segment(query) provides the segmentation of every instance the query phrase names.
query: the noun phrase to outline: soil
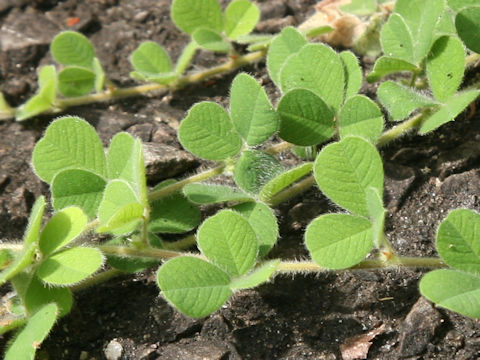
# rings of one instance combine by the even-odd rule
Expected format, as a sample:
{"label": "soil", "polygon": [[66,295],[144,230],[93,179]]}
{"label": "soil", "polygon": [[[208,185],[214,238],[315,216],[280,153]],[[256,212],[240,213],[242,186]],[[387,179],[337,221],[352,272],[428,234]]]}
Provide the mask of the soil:
{"label": "soil", "polygon": [[[75,305],[71,314],[60,320],[37,354],[40,359],[312,359],[336,359],[349,358],[344,348],[350,344],[369,346],[367,359],[476,359],[480,357],[480,326],[479,322],[433,306],[419,295],[418,282],[425,270],[349,271],[316,275],[279,276],[269,283],[252,290],[238,292],[222,309],[201,320],[189,319],[170,307],[159,294],[152,269],[135,275],[126,275],[75,294]],[[47,45],[58,31],[69,29],[81,31],[91,39],[110,79],[121,86],[133,85],[127,56],[144,40],[152,40],[162,44],[175,60],[188,39],[176,29],[169,18],[169,1],[163,0],[22,1],[0,0],[0,89],[12,105],[20,104],[35,92],[35,69],[40,65],[52,62]],[[432,134],[424,137],[410,135],[382,149],[386,174],[387,236],[401,255],[420,256],[435,256],[434,240],[436,228],[449,211],[459,207],[480,210],[480,113],[471,111]],[[165,177],[183,177],[205,166],[183,151],[175,136],[180,121],[193,103],[203,100],[210,100],[226,105],[228,90],[234,73],[163,96],[146,96],[104,104],[94,104],[67,110],[66,114],[82,116],[95,126],[106,145],[115,132],[125,130],[139,137],[154,149],[149,181],[153,184]],[[21,238],[33,200],[41,194],[48,195],[48,187],[35,176],[30,166],[32,148],[54,116],[41,116],[22,123],[10,121],[0,123],[0,239],[8,240]],[[302,235],[305,227],[318,214],[336,210],[316,188],[276,208],[282,236],[270,257],[306,258]],[[313,12],[314,0],[258,1],[262,11],[261,30],[274,32],[287,24],[297,25]],[[278,98],[278,93],[266,75],[264,62],[241,69],[261,80],[273,99]],[[223,56],[202,52],[195,59],[193,71],[222,62]],[[374,87],[365,87],[362,92],[374,95]],[[466,81],[478,75],[478,70],[467,74]]]}

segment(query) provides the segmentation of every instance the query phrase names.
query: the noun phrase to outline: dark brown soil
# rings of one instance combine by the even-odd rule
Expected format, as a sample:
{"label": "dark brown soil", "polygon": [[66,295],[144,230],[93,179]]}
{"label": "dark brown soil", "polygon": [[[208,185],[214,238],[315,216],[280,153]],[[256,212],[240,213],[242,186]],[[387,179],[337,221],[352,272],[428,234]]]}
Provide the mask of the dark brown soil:
{"label": "dark brown soil", "polygon": [[[193,320],[185,317],[169,306],[160,296],[154,280],[154,270],[115,279],[75,295],[76,304],[71,314],[59,322],[38,353],[44,359],[104,359],[112,349],[121,350],[121,359],[342,359],[340,348],[349,338],[378,329],[368,353],[368,359],[476,359],[480,357],[480,323],[433,306],[421,298],[418,291],[418,281],[425,271],[396,269],[387,271],[370,271],[288,277],[280,276],[270,283],[253,290],[239,292],[220,310],[205,319]],[[128,56],[144,39],[161,43],[175,59],[188,39],[175,28],[169,18],[169,0],[116,0],[18,1],[0,0],[0,88],[12,104],[20,104],[35,91],[35,70],[39,65],[51,63],[47,44],[58,31],[66,29],[79,30],[91,38],[110,79],[122,86],[130,85]],[[387,236],[401,255],[430,256],[435,254],[434,239],[437,226],[450,210],[459,207],[480,210],[480,112],[468,118],[466,114],[427,137],[409,136],[390,145],[382,151],[386,172]],[[185,176],[200,164],[183,152],[175,137],[176,128],[190,106],[197,101],[208,100],[226,104],[232,74],[164,96],[141,97],[107,104],[95,104],[68,110],[68,114],[82,116],[95,126],[105,144],[118,131],[127,130],[169,156],[168,176]],[[48,192],[48,187],[36,178],[30,166],[30,156],[35,143],[53,117],[42,116],[21,124],[10,121],[0,124],[0,240],[20,239],[34,198]],[[303,230],[312,219],[322,213],[335,210],[316,188],[277,208],[282,236],[271,257],[298,258],[307,256],[303,244]],[[314,0],[257,1],[263,10],[261,31],[274,31],[287,24],[298,24],[313,11]],[[264,62],[242,69],[261,79],[273,97],[276,93],[266,74]],[[223,57],[202,52],[195,60],[195,70],[221,62]],[[67,21],[78,16],[79,23],[68,28]],[[162,179],[158,174],[152,182]]]}

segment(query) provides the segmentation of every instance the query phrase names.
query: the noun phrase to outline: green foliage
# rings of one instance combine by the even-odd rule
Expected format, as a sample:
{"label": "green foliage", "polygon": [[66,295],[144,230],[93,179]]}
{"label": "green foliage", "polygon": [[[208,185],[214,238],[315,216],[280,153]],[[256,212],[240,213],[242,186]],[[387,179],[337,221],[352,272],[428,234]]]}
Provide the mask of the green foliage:
{"label": "green foliage", "polygon": [[241,137],[234,130],[232,122],[228,114],[220,105],[210,102],[202,102],[194,105],[189,111],[187,116],[181,123],[178,133],[179,140],[186,149],[198,157],[210,160],[223,160],[235,155],[239,152],[242,144]]}
{"label": "green foliage", "polygon": [[184,185],[183,192],[190,201],[197,204],[210,204],[226,202],[238,202],[253,201],[252,197],[239,189],[228,186],[220,185],[212,185],[196,183],[192,183],[185,186]]}
{"label": "green foliage", "polygon": [[204,260],[195,257],[183,256],[168,261],[160,268],[157,274],[157,283],[166,299],[176,306],[180,311],[189,316],[195,318],[201,318],[213,312],[221,307],[232,295],[232,291],[229,286],[230,282],[230,278],[226,273],[216,266]]}
{"label": "green foliage", "polygon": [[[261,144],[273,135],[278,130],[278,117],[267,96],[265,91],[254,78],[249,75],[243,73],[236,76],[232,83],[230,95],[230,115],[235,128],[249,146],[255,146]],[[249,103],[249,107],[244,105]]]}
{"label": "green foliage", "polygon": [[394,58],[387,56],[382,56],[378,58],[374,65],[373,71],[366,77],[366,80],[371,83],[377,81],[383,77],[397,72],[408,71],[416,71],[417,67],[409,62],[398,58]]}
{"label": "green foliage", "polygon": [[472,5],[477,5],[475,6],[465,7],[458,12],[455,18],[455,26],[459,36],[468,48],[476,53],[480,53],[480,7],[478,1],[471,1]]}
{"label": "green foliage", "polygon": [[283,171],[283,168],[279,161],[273,156],[261,151],[255,150],[247,150],[242,152],[240,157],[235,164],[234,175],[234,180],[239,187],[246,192],[252,194],[258,194],[263,186]]}
{"label": "green foliage", "polygon": [[71,31],[66,31],[57,35],[52,41],[50,48],[52,55],[57,62],[63,65],[67,66],[71,65],[88,68],[92,67],[95,54],[94,48],[90,41],[83,35],[77,32]]}
{"label": "green foliage", "polygon": [[477,98],[480,93],[480,90],[469,90],[467,91],[459,92],[452,97],[447,100],[444,104],[440,105],[438,110],[431,116],[426,119],[422,124],[419,130],[419,134],[425,134],[431,131],[448,122],[453,120],[472,102]]}
{"label": "green foliage", "polygon": [[192,35],[192,39],[196,42],[199,47],[208,50],[218,52],[228,53],[231,49],[230,43],[226,41],[222,38],[221,34],[213,30],[206,28],[199,28],[194,31]]}
{"label": "green foliage", "polygon": [[480,244],[480,215],[472,210],[464,209],[456,209],[449,213],[438,228],[436,242],[438,252],[441,257],[453,270],[435,270],[425,275],[420,282],[420,290],[423,295],[440,306],[474,318],[480,318]]}
{"label": "green foliage", "polygon": [[260,17],[260,11],[256,5],[247,0],[234,0],[225,8],[224,26],[226,35],[231,39],[238,39],[238,37],[249,34],[254,28]]}
{"label": "green foliage", "polygon": [[340,138],[344,138],[351,135],[363,137],[372,143],[375,144],[382,132],[383,128],[383,116],[380,109],[378,107],[372,100],[362,95],[355,95],[347,100],[341,109],[338,115],[337,122]]}
{"label": "green foliage", "polygon": [[377,91],[377,95],[380,102],[388,111],[391,117],[390,119],[394,121],[399,121],[406,118],[417,109],[435,106],[437,102],[417,92],[412,88],[401,85],[392,81],[384,81],[379,87]]}
{"label": "green foliage", "polygon": [[100,251],[94,248],[84,247],[74,247],[53,254],[41,263],[36,272],[38,277],[43,281],[52,285],[72,285],[82,281],[97,271],[103,265],[103,257]]}
{"label": "green foliage", "polygon": [[188,34],[192,34],[197,29],[204,28],[220,32],[223,28],[223,21],[220,6],[217,0],[204,0],[200,1],[194,0],[174,0],[171,6],[171,18],[177,27]]}
{"label": "green foliage", "polygon": [[255,268],[249,273],[244,276],[237,279],[233,279],[230,284],[230,288],[233,290],[239,290],[253,288],[267,281],[273,275],[279,264],[281,260],[271,260]]}
{"label": "green foliage", "polygon": [[32,162],[37,175],[47,183],[51,183],[55,174],[62,170],[73,168],[88,170],[100,176],[106,177],[106,161],[102,144],[94,128],[85,121],[76,117],[64,117],[54,121],[48,128],[44,136],[36,145],[34,149]]}
{"label": "green foliage", "polygon": [[152,41],[147,41],[140,44],[140,46],[131,54],[130,61],[135,71],[130,74],[132,77],[151,81],[163,83],[162,79],[168,81],[176,77],[172,73],[172,65],[168,53],[158,44]]}
{"label": "green foliage", "polygon": [[58,89],[61,94],[67,97],[81,96],[87,94],[91,92],[95,85],[95,81],[96,75],[92,70],[76,66],[70,66],[60,71],[58,75]]}
{"label": "green foliage", "polygon": [[455,94],[462,81],[465,67],[465,53],[463,45],[457,38],[448,36],[443,36],[435,42],[427,59],[426,68],[429,84],[436,99],[441,102],[445,102]]}
{"label": "green foliage", "polygon": [[233,276],[237,276],[242,275],[252,268],[256,259],[258,251],[258,243],[256,234],[250,225],[247,219],[234,211],[224,210],[207,219],[199,228],[197,235],[198,240],[198,245],[204,255],[208,257],[211,261],[227,273]]}
{"label": "green foliage", "polygon": [[377,7],[377,0],[352,0],[350,4],[340,6],[340,9],[345,12],[361,16],[369,15],[375,11]]}
{"label": "green foliage", "polygon": [[[343,64],[339,57],[332,49],[325,45],[321,44],[309,44],[304,46],[296,53],[290,56],[286,61],[281,70],[280,77],[281,88],[283,92],[298,88],[310,90],[320,97],[336,112],[343,100],[344,94],[344,86],[345,80]],[[323,66],[317,66],[317,64],[323,64]]]}
{"label": "green foliage", "polygon": [[351,267],[363,260],[373,247],[373,235],[371,222],[360,216],[344,214],[327,214],[314,219],[307,228],[305,235],[306,246],[315,262],[323,267],[331,269],[343,269]]}
{"label": "green foliage", "polygon": [[53,326],[57,318],[58,308],[55,303],[45,305],[41,308],[33,315],[32,315],[27,324],[23,329],[19,331],[13,342],[9,347],[5,355],[5,360],[29,359],[33,360],[38,346],[48,334]]}
{"label": "green foliage", "polygon": [[316,160],[314,166],[314,173],[315,179],[322,192],[336,203],[352,213],[364,216],[368,216],[369,214],[366,197],[368,188],[372,187],[378,191],[381,197],[383,194],[383,168],[382,161],[378,152],[374,146],[362,138],[350,136],[338,142],[330,144],[323,148]]}
{"label": "green foliage", "polygon": [[319,144],[329,139],[334,133],[334,114],[328,104],[320,97],[312,91],[305,89],[294,89],[287,92],[281,99],[278,105],[277,111],[280,118],[279,136],[284,140],[297,145],[306,146]]}
{"label": "green foliage", "polygon": [[350,51],[342,51],[339,55],[344,67],[345,75],[345,100],[357,94],[361,87],[363,78],[362,70],[360,67],[357,57]]}
{"label": "green foliage", "polygon": [[44,256],[48,256],[57,250],[63,247],[72,241],[82,233],[87,224],[87,217],[79,207],[68,207],[57,213],[51,218],[44,228],[40,236],[39,247]]}
{"label": "green foliage", "polygon": [[271,43],[269,47],[266,61],[269,74],[273,82],[278,86],[280,86],[280,72],[289,56],[298,52],[307,42],[307,41],[302,34],[292,27],[285,27],[280,33]]}

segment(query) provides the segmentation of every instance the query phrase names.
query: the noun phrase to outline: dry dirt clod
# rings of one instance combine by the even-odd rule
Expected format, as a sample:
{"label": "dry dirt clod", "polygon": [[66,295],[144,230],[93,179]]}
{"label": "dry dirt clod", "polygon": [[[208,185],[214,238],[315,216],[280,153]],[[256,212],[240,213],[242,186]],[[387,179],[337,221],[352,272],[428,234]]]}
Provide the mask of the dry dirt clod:
{"label": "dry dirt clod", "polygon": [[443,322],[440,314],[429,301],[422,297],[421,296],[414,305],[404,320],[400,336],[400,356],[404,358],[422,354],[425,350],[433,337],[436,330]]}

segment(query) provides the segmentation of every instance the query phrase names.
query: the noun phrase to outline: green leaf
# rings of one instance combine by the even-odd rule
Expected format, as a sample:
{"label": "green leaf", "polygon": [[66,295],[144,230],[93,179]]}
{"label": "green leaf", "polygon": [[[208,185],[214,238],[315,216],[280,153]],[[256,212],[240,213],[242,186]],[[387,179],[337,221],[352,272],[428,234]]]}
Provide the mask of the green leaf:
{"label": "green leaf", "polygon": [[[459,36],[468,48],[476,53],[480,53],[480,6],[472,6],[463,9],[456,15],[455,22],[455,26]],[[474,4],[479,5],[478,1]]]}
{"label": "green leaf", "polygon": [[18,274],[27,267],[32,264],[33,260],[34,260],[35,252],[37,248],[37,243],[25,244],[23,249],[15,258],[4,270],[0,272],[0,286],[2,285],[12,278]]}
{"label": "green leaf", "polygon": [[262,201],[268,202],[272,197],[292,184],[298,180],[311,172],[313,165],[312,163],[305,163],[293,168],[286,171],[271,180],[263,187],[257,197]]}
{"label": "green leaf", "polygon": [[58,308],[55,302],[44,306],[29,318],[26,325],[17,335],[14,340],[8,348],[5,354],[5,360],[34,359],[36,350],[46,337],[53,326],[57,318]]}
{"label": "green leaf", "polygon": [[61,94],[67,97],[72,97],[85,95],[89,93],[94,89],[95,83],[95,74],[92,70],[85,68],[74,66],[69,66],[60,71],[58,75],[58,89]]}
{"label": "green leaf", "polygon": [[[289,57],[282,68],[280,76],[281,87],[283,92],[287,92],[292,89],[298,88],[310,90],[315,93],[320,97],[336,112],[343,100],[345,80],[344,77],[344,68],[339,56],[328,46],[321,44],[308,44],[303,47],[296,53]],[[317,65],[322,63],[322,66]]]}
{"label": "green leaf", "polygon": [[56,99],[57,93],[57,78],[55,68],[54,66],[45,66],[40,69],[38,81],[40,87],[36,95],[31,98],[24,104],[17,108],[15,115],[17,121],[24,120],[51,109]]}
{"label": "green leaf", "polygon": [[195,54],[198,49],[198,46],[195,41],[191,40],[183,49],[182,52],[179,57],[175,66],[174,73],[178,75],[179,75],[183,74],[190,64]]}
{"label": "green leaf", "polygon": [[459,313],[466,316],[474,318],[480,318],[480,279],[477,275],[452,270],[442,269],[432,271],[428,273],[421,279],[419,287],[422,295],[439,306]]}
{"label": "green leaf", "polygon": [[145,41],[139,45],[139,47],[131,54],[130,61],[134,69],[140,73],[148,77],[149,76],[158,74],[171,72],[172,70],[171,62],[168,53],[159,45],[152,41]]}
{"label": "green leaf", "polygon": [[144,210],[144,206],[139,203],[139,199],[130,185],[124,180],[111,180],[105,188],[104,196],[100,204],[98,211],[98,218],[101,225],[97,228],[97,232],[111,232],[116,235],[120,235],[135,230],[139,222],[142,218]]}
{"label": "green leaf", "polygon": [[84,247],[74,247],[54,254],[41,263],[37,270],[37,276],[43,281],[52,285],[59,285],[66,286],[75,284],[87,278],[98,270],[103,265],[103,257],[100,251],[94,248]]}
{"label": "green leaf", "polygon": [[251,196],[236,188],[223,185],[192,183],[193,184],[188,184],[183,188],[183,192],[190,201],[197,204],[212,204],[230,201],[235,202],[240,202],[251,201],[253,200]]}
{"label": "green leaf", "polygon": [[40,234],[40,229],[42,224],[43,216],[46,204],[44,195],[36,199],[29,216],[27,227],[24,234],[23,241],[24,246],[27,246],[33,243],[38,243]]}
{"label": "green leaf", "polygon": [[375,103],[364,95],[355,95],[347,100],[341,109],[338,116],[337,122],[340,138],[344,138],[351,135],[362,137],[375,144],[382,132],[383,128],[383,116],[381,111]]}
{"label": "green leaf", "polygon": [[259,248],[258,258],[263,257],[272,249],[276,242],[279,235],[277,220],[271,208],[262,203],[256,202],[249,202],[234,206],[232,209],[239,213],[247,220],[252,228],[255,232],[258,240]]}
{"label": "green leaf", "polygon": [[223,22],[221,9],[217,0],[204,0],[200,1],[196,0],[174,0],[171,6],[171,17],[176,26],[181,30],[189,34],[191,34],[197,29],[201,27],[207,28],[219,32],[223,30]]}
{"label": "green leaf", "polygon": [[401,15],[395,13],[390,16],[388,20],[382,28],[380,35],[380,39],[383,52],[386,56],[399,59],[409,63],[415,63],[412,35],[405,22],[405,21]]}
{"label": "green leaf", "polygon": [[232,291],[229,287],[230,283],[230,278],[226,273],[214,265],[195,257],[187,256],[181,256],[168,261],[158,270],[157,277],[157,283],[166,299],[170,302],[183,313],[188,316],[195,318],[201,318],[219,309],[232,295]]}
{"label": "green leaf", "polygon": [[101,92],[104,88],[105,80],[106,78],[105,73],[101,64],[98,58],[95,57],[93,60],[93,70],[95,74],[95,79],[94,88],[97,93]]}
{"label": "green leaf", "polygon": [[452,36],[456,36],[457,32],[455,26],[454,14],[452,10],[448,7],[446,7],[436,25],[435,34],[435,39],[436,39],[441,36],[447,35]]}
{"label": "green leaf", "polygon": [[345,269],[354,266],[363,260],[373,248],[373,236],[371,223],[363,217],[345,214],[327,214],[314,219],[308,226],[306,230],[305,237],[306,246],[311,255],[312,259],[319,265],[328,269]]}
{"label": "green leaf", "polygon": [[106,184],[106,180],[102,177],[90,171],[78,169],[67,169],[56,174],[51,183],[51,192],[53,199],[53,206],[55,210],[60,210],[69,206],[77,206],[81,208],[89,218],[95,218],[101,201]]}
{"label": "green leaf", "polygon": [[[151,258],[125,257],[113,255],[107,255],[107,261],[108,265],[114,268],[124,272],[131,273],[135,273],[158,265],[160,261]],[[106,244],[111,245],[118,245],[129,246],[128,242],[121,238],[114,238]]]}
{"label": "green leaf", "polygon": [[266,262],[255,268],[249,273],[241,277],[232,280],[229,287],[233,290],[239,290],[253,288],[263,283],[267,282],[270,278],[275,272],[281,260],[273,260]]}
{"label": "green leaf", "polygon": [[211,102],[201,102],[196,104],[190,109],[186,118],[181,122],[178,134],[179,140],[183,147],[198,157],[209,160],[224,160],[239,153],[242,143],[240,135],[235,132],[233,125],[226,111],[218,104]]}
{"label": "green leaf", "polygon": [[437,251],[444,261],[451,267],[460,270],[480,275],[480,215],[473,210],[463,209],[457,209],[450,212],[440,225],[437,232],[436,243]]}
{"label": "green leaf", "polygon": [[353,0],[348,4],[340,6],[340,8],[343,12],[350,13],[355,15],[362,16],[369,15],[375,12],[377,8],[377,0]]}
{"label": "green leaf", "polygon": [[95,50],[88,38],[78,32],[66,31],[57,35],[52,41],[50,48],[53,58],[59,63],[66,66],[73,65],[91,68],[93,63],[92,63],[95,56]]}
{"label": "green leaf", "polygon": [[118,133],[113,138],[110,145],[107,159],[108,169],[108,176],[112,179],[122,179],[128,182],[134,190],[140,202],[146,206],[148,201],[147,198],[147,193],[144,161],[143,154],[143,148],[140,139],[135,139],[127,133]]}
{"label": "green leaf", "polygon": [[285,27],[280,33],[271,43],[269,47],[266,62],[269,75],[273,82],[278,86],[280,86],[280,72],[284,64],[289,56],[298,52],[307,42],[304,36],[293,27]]}
{"label": "green leaf", "polygon": [[464,8],[468,6],[473,6],[478,5],[478,0],[448,0],[447,2],[449,7],[456,12],[458,12]]}
{"label": "green leaf", "polygon": [[384,208],[383,204],[383,200],[379,193],[377,189],[371,187],[366,190],[366,198],[367,206],[372,225],[373,237],[373,242],[376,248],[379,248],[384,237],[384,230],[386,210]]}
{"label": "green leaf", "polygon": [[279,161],[274,157],[261,151],[255,150],[247,150],[242,152],[242,154],[235,164],[234,173],[234,179],[236,184],[243,190],[248,193],[257,194],[266,183],[278,175],[283,172],[283,168]]}
{"label": "green leaf", "polygon": [[465,51],[462,42],[455,37],[443,36],[435,42],[427,59],[426,65],[426,69],[430,87],[436,99],[441,102],[447,101],[458,89],[462,81],[465,68]]}
{"label": "green leaf", "polygon": [[249,34],[255,27],[260,18],[260,11],[256,5],[247,0],[235,0],[230,3],[225,10],[224,25],[226,36],[234,40],[241,36]]}
{"label": "green leaf", "polygon": [[341,60],[343,64],[345,75],[345,100],[357,94],[361,87],[363,79],[363,74],[357,58],[351,51],[344,51],[339,54]]}
{"label": "green leaf", "polygon": [[[193,204],[181,193],[177,192],[169,196],[156,201],[151,204],[150,221],[148,225],[149,230],[153,232],[164,233],[183,233],[191,230],[198,226],[201,220],[201,214],[199,208]],[[173,180],[169,181],[167,180],[155,187],[155,190],[176,182]]]}
{"label": "green leaf", "polygon": [[412,50],[413,58],[413,63],[420,63],[426,56],[428,54],[434,40],[436,26],[443,13],[446,6],[445,0],[398,0],[395,4],[395,12],[401,15],[409,29],[411,36],[413,48]]}
{"label": "green leaf", "polygon": [[45,257],[60,249],[72,241],[82,233],[86,226],[88,221],[87,217],[79,207],[68,207],[54,215],[48,222],[41,233],[40,238],[39,247]]}
{"label": "green leaf", "polygon": [[480,93],[480,90],[470,90],[468,91],[464,91],[456,94],[441,105],[439,110],[432,115],[423,122],[420,128],[419,133],[423,135],[433,130],[450,121],[454,120],[456,116],[460,114],[467,106],[477,98]]}
{"label": "green leaf", "polygon": [[381,158],[378,152],[374,146],[366,140],[356,137],[348,137],[338,142],[330,144],[323,148],[316,160],[314,166],[314,173],[315,179],[323,193],[336,203],[351,212],[360,215],[365,216],[369,215],[366,199],[366,192],[369,187],[377,189],[381,198],[383,195],[383,167]]}
{"label": "green leaf", "polygon": [[81,118],[75,117],[62,117],[51,123],[42,139],[36,145],[34,149],[32,162],[37,175],[45,182],[50,183],[56,173],[69,168],[78,168],[91,171],[101,176],[106,177],[106,163],[105,156],[102,144],[94,128]]}
{"label": "green leaf", "polygon": [[384,81],[379,87],[377,91],[377,95],[380,102],[388,111],[393,121],[399,121],[406,118],[417,109],[429,107],[437,105],[437,102],[417,92],[412,88],[401,85],[392,81]]}
{"label": "green leaf", "polygon": [[411,63],[401,59],[384,56],[380,56],[375,63],[372,72],[365,79],[370,83],[377,81],[383,77],[395,73],[405,71],[410,71],[412,72],[417,70],[417,67]]}
{"label": "green leaf", "polygon": [[281,99],[278,105],[277,109],[280,119],[280,123],[279,136],[286,141],[297,145],[306,146],[319,144],[329,139],[334,133],[334,114],[330,108],[321,97],[309,90],[305,89],[294,89],[287,92]]}
{"label": "green leaf", "polygon": [[192,34],[192,38],[197,44],[201,48],[212,51],[219,52],[227,53],[231,50],[231,46],[229,42],[225,41],[219,32],[206,28],[197,28]]}
{"label": "green leaf", "polygon": [[69,313],[73,304],[73,299],[71,291],[67,288],[46,286],[35,276],[33,276],[26,290],[24,304],[29,314],[33,313],[43,306],[49,303],[55,302],[59,308],[59,318]]}
{"label": "green leaf", "polygon": [[278,117],[267,96],[266,92],[254,78],[247,74],[241,73],[233,79],[230,95],[230,112],[232,120],[236,130],[245,140],[248,146],[255,146],[262,143],[273,135],[278,130]]}
{"label": "green leaf", "polygon": [[197,243],[201,251],[210,261],[229,274],[233,276],[243,275],[253,267],[258,253],[259,246],[256,234],[246,218],[236,212],[229,210],[222,210],[202,223],[197,232]]}

